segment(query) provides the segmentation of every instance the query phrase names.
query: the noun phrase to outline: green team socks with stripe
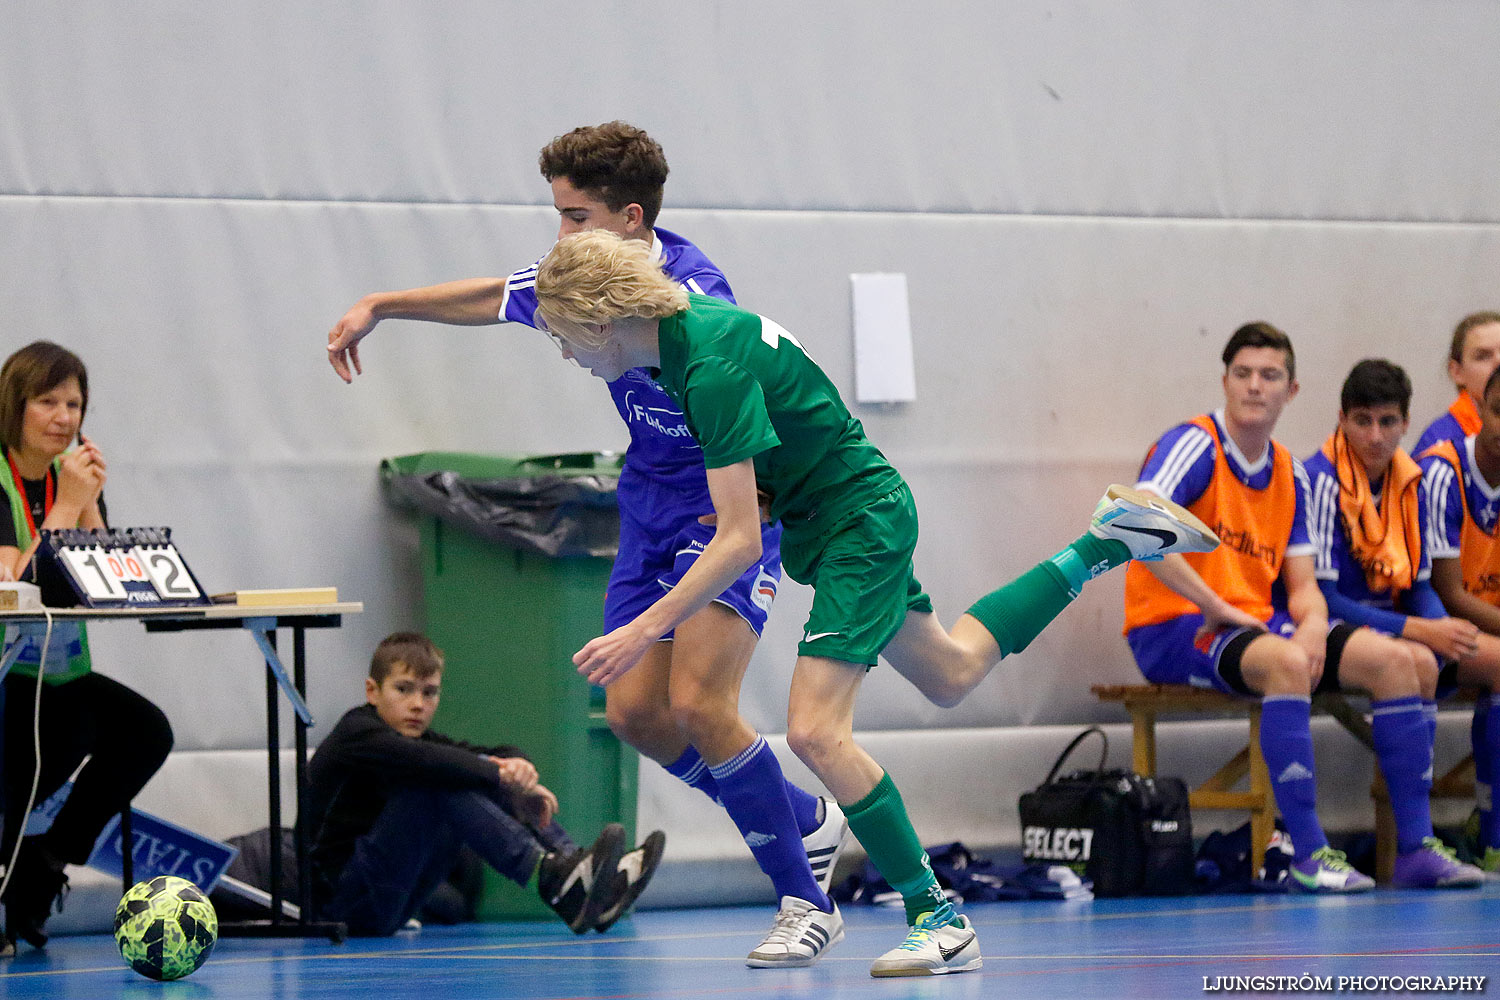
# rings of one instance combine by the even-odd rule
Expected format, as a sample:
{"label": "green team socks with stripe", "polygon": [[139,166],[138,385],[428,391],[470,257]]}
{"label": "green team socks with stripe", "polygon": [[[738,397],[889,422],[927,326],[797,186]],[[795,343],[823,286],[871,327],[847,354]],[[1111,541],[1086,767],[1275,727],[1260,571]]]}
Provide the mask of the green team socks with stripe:
{"label": "green team socks with stripe", "polygon": [[850,829],[865,849],[873,865],[903,897],[908,924],[914,926],[922,914],[936,911],[946,900],[931,870],[930,863],[915,833],[899,792],[887,773],[883,775],[879,783],[867,796],[845,810]]}
{"label": "green team socks with stripe", "polygon": [[1129,561],[1131,557],[1128,547],[1122,542],[1085,533],[1073,543],[1004,586],[977,600],[967,613],[978,620],[995,638],[1003,657],[1022,651],[1076,598],[1089,580]]}

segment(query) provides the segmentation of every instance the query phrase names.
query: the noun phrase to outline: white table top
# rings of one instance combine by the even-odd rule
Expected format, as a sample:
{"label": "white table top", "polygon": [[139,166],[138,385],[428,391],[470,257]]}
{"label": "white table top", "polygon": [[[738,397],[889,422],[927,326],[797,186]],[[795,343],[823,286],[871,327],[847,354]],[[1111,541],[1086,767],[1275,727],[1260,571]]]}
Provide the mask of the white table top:
{"label": "white table top", "polygon": [[[335,603],[256,606],[232,604],[218,604],[198,606],[170,606],[138,605],[116,608],[49,608],[53,621],[104,620],[239,620],[255,618],[316,617],[362,613],[363,602],[333,602]],[[0,610],[0,624],[9,623],[44,622],[47,616],[42,610]]]}

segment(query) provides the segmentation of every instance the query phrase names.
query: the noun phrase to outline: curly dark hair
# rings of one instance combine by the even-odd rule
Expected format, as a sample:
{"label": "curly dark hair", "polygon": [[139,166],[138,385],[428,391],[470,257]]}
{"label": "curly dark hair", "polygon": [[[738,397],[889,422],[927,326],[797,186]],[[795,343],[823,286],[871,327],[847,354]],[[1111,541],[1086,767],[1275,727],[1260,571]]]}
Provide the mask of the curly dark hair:
{"label": "curly dark hair", "polygon": [[612,211],[618,212],[631,203],[641,205],[644,227],[652,227],[661,208],[664,186],[669,170],[662,147],[644,131],[621,121],[612,121],[600,125],[580,127],[554,139],[542,149],[539,158],[540,173],[549,182],[564,176],[574,187],[599,199]]}

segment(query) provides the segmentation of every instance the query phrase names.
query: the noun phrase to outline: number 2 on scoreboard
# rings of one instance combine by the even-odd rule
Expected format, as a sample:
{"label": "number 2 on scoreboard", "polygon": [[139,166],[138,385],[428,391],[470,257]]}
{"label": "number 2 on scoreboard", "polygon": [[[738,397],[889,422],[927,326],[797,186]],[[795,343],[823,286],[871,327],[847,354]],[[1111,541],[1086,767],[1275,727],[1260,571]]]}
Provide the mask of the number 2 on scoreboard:
{"label": "number 2 on scoreboard", "polygon": [[154,588],[163,599],[195,599],[202,596],[174,545],[169,544],[163,547],[135,548],[131,552],[144,566]]}

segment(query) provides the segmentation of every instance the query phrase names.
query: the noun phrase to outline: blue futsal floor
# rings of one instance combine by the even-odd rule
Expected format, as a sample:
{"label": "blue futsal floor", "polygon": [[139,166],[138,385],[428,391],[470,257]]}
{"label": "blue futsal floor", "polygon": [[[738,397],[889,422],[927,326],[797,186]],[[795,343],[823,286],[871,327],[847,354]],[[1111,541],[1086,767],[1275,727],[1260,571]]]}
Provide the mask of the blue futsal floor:
{"label": "blue futsal floor", "polygon": [[[554,924],[495,924],[440,928],[374,941],[223,940],[204,969],[178,984],[152,984],[124,968],[109,936],[57,938],[44,953],[24,948],[16,958],[0,960],[0,998],[93,998],[118,997],[434,1000],[445,998],[770,998],[932,998],[1023,997],[1098,998],[1202,996],[1223,977],[1330,977],[1337,993],[1337,977],[1426,976],[1430,978],[1500,974],[1500,883],[1478,891],[1382,891],[1350,898],[1232,896],[1176,899],[992,903],[967,907],[983,943],[984,969],[938,979],[874,980],[868,976],[869,960],[901,940],[900,911],[851,906],[846,912],[847,938],[814,967],[798,970],[750,970],[742,960],[770,924],[770,908],[646,911],[623,921],[606,935],[574,936]],[[1494,994],[1500,985],[1486,980],[1485,992]]]}

